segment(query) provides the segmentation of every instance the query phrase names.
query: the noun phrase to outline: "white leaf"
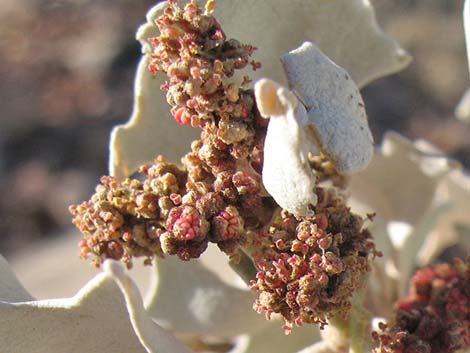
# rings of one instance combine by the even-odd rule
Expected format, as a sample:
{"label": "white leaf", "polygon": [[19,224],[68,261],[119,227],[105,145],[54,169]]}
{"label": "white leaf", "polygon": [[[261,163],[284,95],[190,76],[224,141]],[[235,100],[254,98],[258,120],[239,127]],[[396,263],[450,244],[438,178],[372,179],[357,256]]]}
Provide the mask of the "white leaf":
{"label": "white leaf", "polygon": [[[457,106],[455,110],[455,114],[458,119],[465,122],[470,122],[470,88],[464,95],[460,102]],[[466,42],[467,52],[467,59],[469,67],[469,74],[470,72],[470,0],[465,0],[463,14],[464,25]]]}
{"label": "white leaf", "polygon": [[[161,91],[160,87],[165,81],[167,77],[163,74],[153,76],[148,69],[148,59],[145,55],[140,61],[137,68],[134,87],[134,101],[133,110],[129,121],[125,124],[116,126],[111,133],[110,146],[109,173],[119,179],[123,179],[136,171],[139,166],[152,160],[159,154],[163,154],[168,160],[176,162],[190,149],[190,143],[200,135],[199,129],[178,125],[170,113],[170,106],[167,102],[165,92]],[[153,7],[147,14],[147,22],[138,29],[136,36],[142,46],[142,54],[148,54],[151,50],[148,39],[159,35],[158,28],[154,25],[154,20],[163,13],[163,9],[167,6],[165,1]]]}
{"label": "white leaf", "polygon": [[304,349],[297,353],[336,353],[330,346],[326,341],[320,341],[313,345]]}
{"label": "white leaf", "polygon": [[272,320],[269,325],[269,326],[262,330],[253,334],[245,336],[239,338],[234,349],[228,353],[271,353],[275,352],[290,353],[294,353],[303,348],[311,345],[320,340],[319,330],[316,326],[310,325],[304,325],[300,327],[295,327],[290,335],[286,336],[282,328],[282,324],[281,320]]}
{"label": "white leaf", "polygon": [[367,169],[352,176],[350,187],[352,199],[357,203],[362,203],[364,212],[374,212],[387,223],[393,221],[398,221],[408,223],[412,225],[416,224],[430,206],[433,200],[438,184],[451,169],[456,168],[457,164],[438,151],[423,143],[414,143],[396,133],[388,132],[384,137],[380,150],[376,153]]}
{"label": "white leaf", "polygon": [[35,299],[29,294],[16,277],[13,272],[8,265],[7,261],[0,254],[0,301],[13,302],[31,301]]}
{"label": "white leaf", "polygon": [[[257,314],[252,308],[255,297],[247,288],[244,290],[228,284],[217,277],[215,273],[204,267],[199,260],[192,260],[187,263],[173,257],[169,257],[163,260],[156,260],[154,278],[146,300],[146,308],[151,316],[161,324],[182,333],[193,333],[227,337],[244,334],[254,333],[269,324],[262,315]],[[211,266],[218,267],[215,262]]]}
{"label": "white leaf", "polygon": [[[4,300],[7,298],[0,298],[0,352],[5,353],[104,353],[140,352],[155,353],[191,353],[187,348],[157,325],[146,315],[137,288],[125,274],[118,263],[108,263],[106,272],[96,276],[72,298],[33,301]],[[0,260],[0,278],[12,278],[4,260]],[[17,285],[14,280],[10,281],[11,285]]]}
{"label": "white leaf", "polygon": [[264,148],[264,158],[262,176],[264,186],[269,193],[281,207],[298,216],[306,216],[313,213],[308,207],[317,204],[317,197],[313,190],[315,186],[316,179],[308,162],[308,152],[319,152],[316,147],[304,132],[303,125],[308,117],[305,108],[291,92],[270,80],[262,79],[255,84],[255,95],[258,108],[263,116],[270,117]]}
{"label": "white leaf", "polygon": [[311,128],[323,152],[330,157],[339,172],[343,174],[350,174],[364,169],[369,163],[373,153],[373,139],[368,124],[363,101],[358,88],[345,70],[337,65],[321,52],[319,48],[312,43],[306,41],[298,48],[286,54],[281,57],[290,87],[305,106],[308,113],[308,121],[305,125],[306,128]]}
{"label": "white leaf", "polygon": [[170,113],[170,106],[166,101],[165,94],[159,90],[164,80],[162,75],[153,76],[148,70],[148,61],[145,56],[140,62],[136,74],[134,92],[134,105],[132,114],[128,123],[116,126],[112,131],[110,143],[110,150],[109,173],[119,179],[123,179],[137,170],[139,166],[150,161],[158,155],[162,154],[171,161],[177,162],[184,154],[190,150],[190,142],[196,139],[200,133],[199,129],[178,125]]}
{"label": "white leaf", "polygon": [[[376,216],[368,228],[374,236],[378,250],[383,251],[384,256],[375,260],[371,281],[369,281],[370,303],[380,315],[388,316],[394,302],[404,286],[404,281],[409,281],[407,277],[416,262],[416,253],[429,236],[438,217],[444,219],[448,209],[443,202],[436,202],[437,191],[440,184],[451,170],[458,167],[456,163],[446,157],[442,153],[423,141],[412,142],[395,133],[389,132],[384,136],[381,147],[375,154],[367,169],[352,176],[350,184],[351,195],[349,203],[354,211],[363,215],[376,212]],[[408,236],[400,243],[393,237],[398,234],[392,224],[406,224],[409,228]]]}
{"label": "white leaf", "polygon": [[263,64],[262,68],[251,75],[256,80],[265,77],[286,85],[278,58],[285,53],[300,45],[304,41],[315,42],[327,56],[350,73],[357,84],[361,87],[378,78],[400,70],[410,62],[409,56],[389,37],[385,35],[377,25],[373,8],[368,0],[294,0],[290,1],[280,0],[218,0],[214,15],[218,19],[228,37],[237,39],[241,42],[255,45],[259,49],[255,54],[255,58]]}
{"label": "white leaf", "polygon": [[419,259],[421,264],[427,263],[438,255],[447,247],[457,244],[459,240],[464,244],[470,244],[470,238],[466,237],[460,238],[456,226],[470,227],[470,177],[460,170],[454,170],[445,178],[439,186],[438,192],[437,203],[447,203],[449,207],[448,213],[436,220],[437,222],[432,233],[428,238],[426,243],[419,253]]}

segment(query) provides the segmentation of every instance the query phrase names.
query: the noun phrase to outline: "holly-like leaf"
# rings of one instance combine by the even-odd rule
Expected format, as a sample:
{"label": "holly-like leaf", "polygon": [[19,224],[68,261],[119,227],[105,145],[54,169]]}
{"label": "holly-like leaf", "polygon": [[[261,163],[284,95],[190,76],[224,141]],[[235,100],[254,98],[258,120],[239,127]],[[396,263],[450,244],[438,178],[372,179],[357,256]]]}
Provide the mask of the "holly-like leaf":
{"label": "holly-like leaf", "polygon": [[410,61],[410,57],[397,44],[394,40],[384,34],[377,24],[373,8],[368,0],[294,0],[287,2],[283,0],[218,0],[214,13],[228,37],[234,38],[243,43],[250,43],[257,47],[256,58],[263,65],[260,70],[251,75],[255,80],[265,77],[286,85],[281,64],[277,58],[306,41],[314,42],[327,56],[350,73],[354,81],[361,87],[378,78],[403,69]]}
{"label": "holly-like leaf", "polygon": [[[155,353],[159,352],[178,353],[190,353],[190,350],[151,320],[144,311],[140,295],[136,286],[125,274],[121,265],[115,262],[105,263],[106,272],[96,276],[72,298],[35,301],[19,284],[8,268],[5,260],[0,257],[0,282],[11,290],[1,291],[0,304],[0,352],[5,353],[94,353],[113,353],[130,352]],[[18,293],[18,298],[10,298],[13,293]]]}

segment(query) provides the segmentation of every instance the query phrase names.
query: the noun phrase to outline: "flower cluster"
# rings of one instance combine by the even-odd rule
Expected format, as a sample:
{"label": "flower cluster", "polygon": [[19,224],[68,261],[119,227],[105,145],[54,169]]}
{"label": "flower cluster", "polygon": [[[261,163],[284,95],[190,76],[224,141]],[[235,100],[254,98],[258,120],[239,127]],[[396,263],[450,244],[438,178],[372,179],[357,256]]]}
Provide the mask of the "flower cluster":
{"label": "flower cluster", "polygon": [[[210,2],[204,14],[194,2],[190,2],[182,10],[175,1],[170,1],[163,15],[156,20],[161,35],[150,40],[153,48],[149,69],[152,73],[163,72],[170,78],[161,88],[167,91],[167,99],[175,120],[181,124],[189,124],[202,128],[201,139],[193,142],[190,152],[182,159],[184,171],[171,164],[171,173],[163,173],[169,165],[160,158],[150,167],[141,167],[146,181],[127,180],[122,183],[106,176],[90,201],[70,208],[75,217],[74,222],[86,236],[80,244],[83,256],[93,253],[99,258],[95,260],[98,264],[105,258],[122,259],[128,264],[132,256],[175,255],[184,260],[198,257],[207,247],[209,241],[217,243],[224,252],[232,255],[245,240],[245,227],[256,228],[265,224],[272,214],[274,202],[263,202],[263,189],[259,173],[262,161],[262,146],[266,130],[266,121],[259,116],[254,101],[253,92],[229,80],[235,70],[245,68],[255,48],[227,39],[219,24],[210,14]],[[140,240],[143,236],[154,241],[150,246]],[[141,203],[152,210],[139,211]],[[252,61],[252,67],[257,68],[259,64]],[[140,239],[138,247],[134,239]],[[244,82],[250,81],[246,76]]]}
{"label": "flower cluster", "polygon": [[132,257],[145,256],[148,263],[153,256],[176,255],[184,261],[199,257],[205,250],[209,242],[215,243],[224,252],[236,260],[240,246],[253,258],[258,275],[251,285],[260,295],[255,305],[258,312],[279,313],[285,318],[287,333],[293,324],[318,323],[323,327],[332,316],[347,316],[352,295],[360,286],[361,277],[369,270],[368,260],[377,254],[369,232],[363,228],[364,219],[351,213],[337,187],[344,185],[345,179],[339,175],[334,166],[324,155],[312,156],[309,166],[316,171],[318,182],[330,181],[333,187],[317,187],[318,203],[314,208],[315,215],[304,218],[281,211],[275,201],[265,190],[261,180],[263,164],[263,149],[268,122],[258,111],[253,90],[244,87],[250,80],[246,76],[237,82],[236,71],[251,64],[254,70],[260,65],[249,59],[255,48],[227,38],[218,23],[211,15],[213,2],[209,1],[204,13],[193,0],[182,9],[175,0],[170,0],[162,15],[155,22],[161,34],[150,40],[151,48],[149,70],[155,74],[162,72],[169,78],[160,88],[166,91],[173,117],[178,123],[201,128],[200,139],[192,142],[191,151],[182,158],[182,170],[159,157],[152,166],[142,166],[143,181],[128,179],[122,182],[105,176],[91,200],[71,209],[75,223],[85,236],[80,245],[83,258],[93,253],[95,263],[99,265],[106,258],[120,259],[130,266]]}
{"label": "flower cluster", "polygon": [[373,338],[381,344],[373,351],[377,353],[403,353],[407,352],[432,353],[451,353],[470,348],[470,259],[465,263],[457,258],[452,265],[446,263],[435,266],[430,266],[418,270],[412,280],[409,296],[397,304],[395,322],[389,326],[382,323],[380,326],[382,333],[373,332]]}
{"label": "flower cluster", "polygon": [[259,312],[265,312],[268,317],[273,313],[280,313],[287,324],[283,327],[288,334],[294,323],[299,326],[303,323],[318,323],[322,327],[327,324],[327,319],[334,317],[346,317],[351,306],[350,301],[352,295],[361,285],[361,277],[370,270],[368,262],[370,256],[381,255],[375,248],[369,231],[363,228],[364,219],[350,212],[341,196],[337,195],[335,189],[318,188],[316,191],[319,198],[314,210],[316,215],[307,219],[297,220],[293,215],[283,212],[277,217],[266,235],[268,244],[272,244],[269,249],[264,250],[260,256],[255,256],[257,266],[260,270],[251,285],[259,294],[254,308]]}
{"label": "flower cluster", "polygon": [[122,182],[117,182],[114,177],[104,176],[101,180],[101,184],[97,186],[96,191],[90,200],[78,205],[70,206],[70,212],[75,216],[73,222],[83,233],[84,239],[80,241],[81,257],[85,258],[93,254],[94,256],[93,262],[98,265],[107,258],[121,260],[130,266],[131,258],[145,256],[148,262],[155,255],[162,256],[160,237],[164,233],[166,219],[174,205],[175,201],[184,189],[186,175],[173,164],[168,163],[160,156],[151,168],[144,167],[140,170],[148,177],[142,182],[135,179],[127,179]]}
{"label": "flower cluster", "polygon": [[[182,9],[178,6],[177,1],[169,1],[163,16],[157,19],[156,23],[161,35],[150,40],[153,49],[149,68],[152,73],[165,72],[170,79],[161,88],[167,91],[167,101],[172,107],[171,111],[176,121],[183,125],[200,126],[210,131],[219,124],[222,131],[217,135],[225,144],[232,144],[246,139],[250,133],[249,120],[246,125],[242,123],[244,118],[248,118],[253,107],[252,94],[240,90],[236,82],[230,82],[227,78],[232,77],[235,70],[242,69],[248,65],[249,59],[255,48],[248,45],[242,45],[234,39],[227,40],[225,35],[216,19],[210,15],[210,3],[206,9],[206,13],[202,13],[195,2],[191,2]],[[241,119],[238,125],[239,135],[230,129],[229,121],[233,124],[234,118]],[[256,69],[260,64],[252,60],[252,66]]]}

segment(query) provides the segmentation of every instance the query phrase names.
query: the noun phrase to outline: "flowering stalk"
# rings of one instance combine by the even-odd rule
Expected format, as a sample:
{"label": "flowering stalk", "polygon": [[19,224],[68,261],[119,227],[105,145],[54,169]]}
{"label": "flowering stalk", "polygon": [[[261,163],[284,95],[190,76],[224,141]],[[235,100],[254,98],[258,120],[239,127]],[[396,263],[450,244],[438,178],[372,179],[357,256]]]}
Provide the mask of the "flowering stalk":
{"label": "flowering stalk", "polygon": [[177,123],[201,128],[201,138],[192,143],[190,152],[182,158],[182,169],[158,156],[153,166],[142,166],[143,181],[128,179],[121,182],[105,176],[91,200],[71,208],[75,223],[86,237],[80,243],[82,257],[93,255],[95,264],[99,265],[106,258],[120,259],[130,266],[132,257],[145,256],[148,263],[153,256],[176,255],[184,261],[199,257],[212,241],[235,262],[244,259],[240,254],[248,254],[254,263],[243,262],[244,273],[256,273],[256,278],[251,277],[251,287],[259,294],[254,308],[270,317],[274,312],[284,317],[286,334],[292,330],[293,324],[314,323],[323,327],[332,317],[346,318],[351,307],[351,296],[362,286],[361,279],[370,269],[369,260],[378,255],[369,232],[363,227],[364,219],[352,213],[346,204],[340,188],[319,183],[328,180],[334,185],[344,184],[344,180],[324,155],[311,156],[309,164],[319,179],[314,191],[318,198],[310,216],[302,217],[280,209],[262,185],[263,148],[268,120],[260,116],[253,91],[247,87],[249,76],[237,81],[236,71],[251,65],[255,70],[261,65],[250,58],[256,48],[228,39],[212,13],[214,2],[209,0],[203,12],[193,0],[182,9],[175,0],[170,0],[163,14],[155,21],[161,35],[150,40],[152,48],[149,69],[154,74],[164,72],[169,78],[161,88],[166,91],[172,114]]}

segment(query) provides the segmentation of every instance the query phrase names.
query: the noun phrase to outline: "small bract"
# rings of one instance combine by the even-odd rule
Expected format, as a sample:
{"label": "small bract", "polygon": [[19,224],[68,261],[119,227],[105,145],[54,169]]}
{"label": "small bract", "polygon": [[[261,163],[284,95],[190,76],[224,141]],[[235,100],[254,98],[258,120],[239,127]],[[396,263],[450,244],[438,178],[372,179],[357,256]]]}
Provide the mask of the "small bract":
{"label": "small bract", "polygon": [[317,197],[314,192],[315,177],[308,163],[308,152],[318,151],[317,147],[309,142],[309,138],[304,131],[303,126],[308,118],[306,110],[293,93],[273,81],[266,79],[262,79],[255,84],[255,94],[258,108],[262,116],[271,118],[269,124],[264,146],[263,183],[266,189],[281,207],[298,216],[307,216],[313,213],[308,206],[317,204]]}

